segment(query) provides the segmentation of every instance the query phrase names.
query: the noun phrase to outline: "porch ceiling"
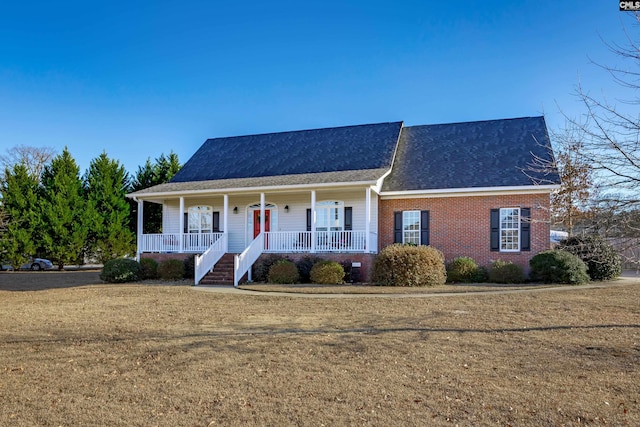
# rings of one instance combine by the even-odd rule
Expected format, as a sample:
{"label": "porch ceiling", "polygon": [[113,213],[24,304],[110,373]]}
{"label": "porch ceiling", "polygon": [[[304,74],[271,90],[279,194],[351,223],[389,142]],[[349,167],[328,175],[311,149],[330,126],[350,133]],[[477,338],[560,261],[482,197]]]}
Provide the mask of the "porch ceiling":
{"label": "porch ceiling", "polygon": [[137,197],[147,199],[171,196],[232,193],[271,192],[299,190],[307,190],[322,188],[375,185],[378,179],[389,171],[385,168],[377,169],[290,175],[253,178],[243,178],[219,180],[169,183],[159,185],[128,194],[129,197]]}

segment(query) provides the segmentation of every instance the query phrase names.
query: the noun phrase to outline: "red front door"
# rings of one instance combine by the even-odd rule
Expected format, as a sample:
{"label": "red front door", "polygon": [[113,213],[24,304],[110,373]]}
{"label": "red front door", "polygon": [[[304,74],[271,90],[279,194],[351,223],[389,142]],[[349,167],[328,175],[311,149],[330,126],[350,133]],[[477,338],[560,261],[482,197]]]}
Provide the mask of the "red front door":
{"label": "red front door", "polygon": [[[257,237],[260,232],[260,210],[254,210],[253,213],[253,218],[254,238]],[[265,210],[265,232],[269,232],[270,230],[270,210]]]}

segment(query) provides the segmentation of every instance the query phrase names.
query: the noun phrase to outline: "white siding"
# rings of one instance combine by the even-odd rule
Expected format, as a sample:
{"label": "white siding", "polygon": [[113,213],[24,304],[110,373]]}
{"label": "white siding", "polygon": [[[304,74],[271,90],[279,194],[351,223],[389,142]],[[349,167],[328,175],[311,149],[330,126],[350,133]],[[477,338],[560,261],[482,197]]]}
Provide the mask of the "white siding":
{"label": "white siding", "polygon": [[[271,231],[306,231],[306,210],[311,207],[311,191],[307,192],[265,194],[265,202],[276,206],[276,212],[272,213]],[[239,253],[243,251],[253,238],[252,216],[249,212],[249,206],[260,203],[260,194],[229,196],[228,230],[221,230],[229,232],[229,251],[233,253]],[[316,201],[337,200],[343,202],[345,207],[352,207],[353,231],[364,231],[366,227],[365,202],[365,188],[353,190],[316,191]],[[167,233],[174,232],[180,232],[179,199],[165,200],[163,208],[163,231]],[[214,211],[220,211],[220,226],[223,227],[223,196],[208,198],[185,198],[184,203],[185,212],[192,206],[212,206]],[[378,205],[378,195],[371,190],[371,232],[377,233]],[[233,213],[234,206],[238,208],[238,214]],[[288,213],[284,211],[285,205],[289,207]]]}

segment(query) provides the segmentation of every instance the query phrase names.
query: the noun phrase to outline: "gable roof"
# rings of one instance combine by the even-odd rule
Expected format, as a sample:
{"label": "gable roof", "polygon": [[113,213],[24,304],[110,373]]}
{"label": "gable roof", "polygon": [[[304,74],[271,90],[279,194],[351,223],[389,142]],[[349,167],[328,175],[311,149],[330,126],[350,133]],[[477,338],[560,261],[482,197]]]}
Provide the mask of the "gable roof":
{"label": "gable roof", "polygon": [[553,159],[544,117],[527,117],[523,118],[404,127],[402,131],[392,171],[384,180],[382,192],[390,192],[447,189],[532,186],[538,183],[553,184],[560,183],[556,171],[544,176],[541,172],[529,171],[534,156],[546,159]]}
{"label": "gable roof", "polygon": [[383,169],[376,179],[381,177],[391,166],[403,122],[384,123],[286,132],[208,139],[174,177],[170,183],[251,178],[259,178],[307,174],[322,174],[332,172],[358,171]]}

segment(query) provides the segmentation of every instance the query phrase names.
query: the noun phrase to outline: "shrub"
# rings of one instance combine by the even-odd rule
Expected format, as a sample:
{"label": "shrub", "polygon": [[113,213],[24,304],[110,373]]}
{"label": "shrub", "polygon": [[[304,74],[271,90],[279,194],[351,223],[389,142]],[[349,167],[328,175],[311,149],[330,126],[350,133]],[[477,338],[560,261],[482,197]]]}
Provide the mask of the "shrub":
{"label": "shrub", "polygon": [[316,256],[306,255],[299,259],[296,263],[300,276],[300,280],[304,283],[308,283],[311,281],[310,276],[311,270],[314,264],[322,260]]}
{"label": "shrub", "polygon": [[498,261],[493,262],[489,270],[489,281],[493,283],[523,283],[525,279],[524,273],[522,267],[509,261],[496,260]]}
{"label": "shrub", "polygon": [[577,236],[571,237],[560,244],[558,248],[572,253],[580,258],[587,266],[587,271],[591,279],[596,281],[609,280],[620,275],[622,270],[621,257],[612,246],[599,236],[595,235],[589,236]]}
{"label": "shrub", "polygon": [[569,252],[561,250],[550,250],[535,255],[529,262],[531,268],[530,273],[531,280],[547,283],[582,284],[589,281],[586,264],[577,256]]}
{"label": "shrub", "polygon": [[142,272],[142,279],[158,279],[158,262],[151,258],[142,258],[140,261],[140,265]]}
{"label": "shrub", "polygon": [[447,265],[447,281],[454,283],[458,282],[465,283],[478,283],[486,280],[486,270],[478,266],[472,258],[468,257],[457,257],[452,262]]}
{"label": "shrub", "polygon": [[165,280],[171,280],[175,281],[183,279],[184,275],[184,265],[183,261],[175,259],[168,259],[160,263],[158,267],[158,274],[160,279]]}
{"label": "shrub", "polygon": [[194,279],[195,275],[195,257],[194,255],[190,255],[186,257],[183,259],[184,273],[183,279]]}
{"label": "shrub", "polygon": [[298,283],[300,280],[300,275],[296,266],[294,262],[286,259],[283,259],[278,261],[271,266],[269,270],[267,278],[269,283],[285,284],[289,284]]}
{"label": "shrub", "polygon": [[344,269],[341,264],[334,261],[320,261],[313,265],[310,274],[311,283],[322,284],[342,284],[345,274]]}
{"label": "shrub", "polygon": [[278,254],[268,254],[260,257],[258,261],[253,265],[252,270],[252,280],[256,282],[266,282],[268,279],[268,274],[271,267],[273,265],[278,261],[285,259],[287,258],[283,256]]}
{"label": "shrub", "polygon": [[137,261],[129,259],[112,259],[105,263],[100,274],[100,279],[109,283],[117,283],[134,282],[140,280],[142,277],[142,269],[140,265]]}
{"label": "shrub", "polygon": [[446,270],[442,252],[430,246],[414,246],[394,244],[384,248],[375,259],[373,271],[373,281],[379,285],[388,286],[402,286],[406,287],[443,285],[446,281]]}

